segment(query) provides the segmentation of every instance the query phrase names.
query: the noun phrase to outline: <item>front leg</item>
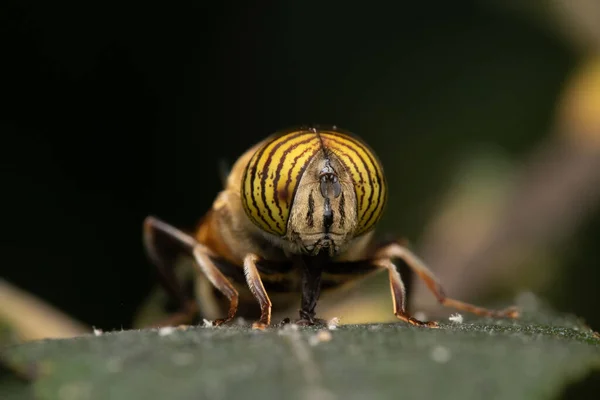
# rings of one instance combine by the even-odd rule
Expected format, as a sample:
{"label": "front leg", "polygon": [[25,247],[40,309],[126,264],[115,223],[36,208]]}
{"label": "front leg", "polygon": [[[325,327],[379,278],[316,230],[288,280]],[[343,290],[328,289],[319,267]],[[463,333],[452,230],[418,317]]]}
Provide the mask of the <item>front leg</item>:
{"label": "front leg", "polygon": [[381,258],[383,259],[374,259],[373,264],[378,267],[388,271],[394,311],[395,316],[399,318],[399,319],[412,325],[434,328],[438,327],[437,323],[433,321],[421,321],[409,315],[406,311],[406,293],[404,284],[395,266],[390,259]]}
{"label": "front leg", "polygon": [[261,311],[261,316],[259,320],[253,323],[253,329],[258,329],[263,330],[270,325],[272,304],[261,280],[256,264],[259,258],[256,254],[248,254],[244,259],[244,271],[248,287],[260,305]]}

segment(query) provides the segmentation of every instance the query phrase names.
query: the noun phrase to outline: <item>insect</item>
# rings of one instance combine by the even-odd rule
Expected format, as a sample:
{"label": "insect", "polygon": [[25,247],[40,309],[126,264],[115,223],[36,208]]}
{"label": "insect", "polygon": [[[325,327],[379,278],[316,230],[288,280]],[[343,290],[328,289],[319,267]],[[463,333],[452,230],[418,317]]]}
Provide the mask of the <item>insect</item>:
{"label": "insect", "polygon": [[[196,313],[215,316],[214,325],[228,324],[236,315],[250,315],[253,308],[257,313],[252,328],[261,329],[271,326],[272,306],[300,300],[299,318],[293,322],[302,325],[312,325],[324,322],[316,316],[316,306],[321,293],[348,285],[379,271],[388,271],[394,313],[398,319],[412,325],[436,328],[436,321],[420,321],[407,313],[405,287],[394,262],[401,259],[420,277],[442,305],[483,316],[516,318],[519,314],[513,306],[503,310],[491,310],[447,297],[437,279],[422,261],[399,241],[379,243],[374,239],[375,227],[382,216],[387,202],[387,186],[383,166],[371,148],[355,134],[336,128],[305,127],[289,129],[275,133],[251,147],[235,162],[211,208],[203,217],[194,232],[187,233],[153,216],[147,217],[144,222],[144,243],[149,257],[167,277],[165,287],[181,300],[182,310],[178,315],[185,319]],[[183,246],[193,257],[198,279],[203,281],[198,290],[199,302],[183,297],[168,262],[161,255],[155,243],[156,235],[162,235]]]}

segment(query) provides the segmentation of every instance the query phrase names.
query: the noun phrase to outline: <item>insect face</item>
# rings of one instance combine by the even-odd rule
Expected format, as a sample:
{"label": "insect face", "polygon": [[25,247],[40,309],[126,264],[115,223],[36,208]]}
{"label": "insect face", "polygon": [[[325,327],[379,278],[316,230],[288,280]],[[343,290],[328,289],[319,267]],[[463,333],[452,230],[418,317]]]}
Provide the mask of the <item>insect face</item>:
{"label": "insect face", "polygon": [[318,254],[321,250],[326,251],[332,256],[342,250],[344,245],[352,238],[357,227],[356,209],[357,201],[352,178],[337,156],[324,150],[315,155],[304,172],[299,182],[294,198],[294,203],[291,209],[287,228],[289,240],[297,245],[301,252],[314,255]]}
{"label": "insect face", "polygon": [[343,250],[352,239],[371,230],[382,215],[386,199],[386,189],[382,166],[373,153],[364,143],[354,136],[334,130],[305,129],[284,133],[267,140],[254,154],[249,162],[242,179],[241,196],[243,205],[248,217],[259,230],[290,253],[315,255],[323,250],[333,256]]}

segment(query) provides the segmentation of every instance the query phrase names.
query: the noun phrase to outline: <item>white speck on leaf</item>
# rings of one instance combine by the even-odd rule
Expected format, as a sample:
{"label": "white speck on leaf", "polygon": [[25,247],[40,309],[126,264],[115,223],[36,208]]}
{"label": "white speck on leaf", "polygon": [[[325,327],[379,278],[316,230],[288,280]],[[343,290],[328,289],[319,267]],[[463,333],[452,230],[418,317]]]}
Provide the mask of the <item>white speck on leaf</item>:
{"label": "white speck on leaf", "polygon": [[158,332],[159,334],[159,336],[165,336],[169,335],[175,331],[175,328],[173,327],[168,326],[166,327],[161,327]]}
{"label": "white speck on leaf", "polygon": [[335,330],[339,324],[340,320],[338,317],[335,317],[328,321],[328,329],[331,330]]}
{"label": "white speck on leaf", "polygon": [[463,317],[461,314],[457,313],[456,314],[452,314],[449,318],[450,321],[456,323],[461,324],[463,321]]}

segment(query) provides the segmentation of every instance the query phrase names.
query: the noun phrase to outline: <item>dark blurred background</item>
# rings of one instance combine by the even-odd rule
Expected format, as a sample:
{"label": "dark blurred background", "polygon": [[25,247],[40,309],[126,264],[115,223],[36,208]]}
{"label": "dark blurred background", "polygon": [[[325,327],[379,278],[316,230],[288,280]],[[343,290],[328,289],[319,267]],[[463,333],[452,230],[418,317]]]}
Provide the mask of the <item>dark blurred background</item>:
{"label": "dark blurred background", "polygon": [[[3,104],[1,108],[3,221],[1,275],[10,282],[34,294],[85,323],[106,330],[131,327],[133,315],[153,287],[156,276],[142,249],[141,230],[143,218],[151,213],[183,229],[192,229],[220,190],[219,160],[234,161],[244,150],[273,131],[304,123],[336,124],[361,136],[377,151],[385,167],[390,185],[390,199],[380,231],[406,236],[442,276],[448,277],[449,292],[462,299],[498,297],[511,301],[523,291],[534,292],[560,310],[578,314],[598,330],[598,240],[600,236],[600,213],[592,200],[581,217],[562,235],[539,241],[535,254],[518,255],[498,263],[496,269],[507,271],[499,288],[483,278],[467,289],[470,274],[443,267],[458,249],[482,255],[498,241],[493,234],[483,250],[469,247],[506,220],[498,210],[520,208],[519,177],[526,176],[532,158],[564,128],[557,125],[557,111],[563,91],[586,53],[545,17],[550,11],[515,8],[515,2],[470,1],[361,3],[331,1],[218,3],[187,2],[134,5],[108,2],[60,3],[4,1],[0,14]],[[533,178],[552,188],[552,174],[533,174]],[[551,225],[558,233],[570,220]],[[548,215],[564,215],[559,207]],[[388,287],[380,290],[389,302]]]}

